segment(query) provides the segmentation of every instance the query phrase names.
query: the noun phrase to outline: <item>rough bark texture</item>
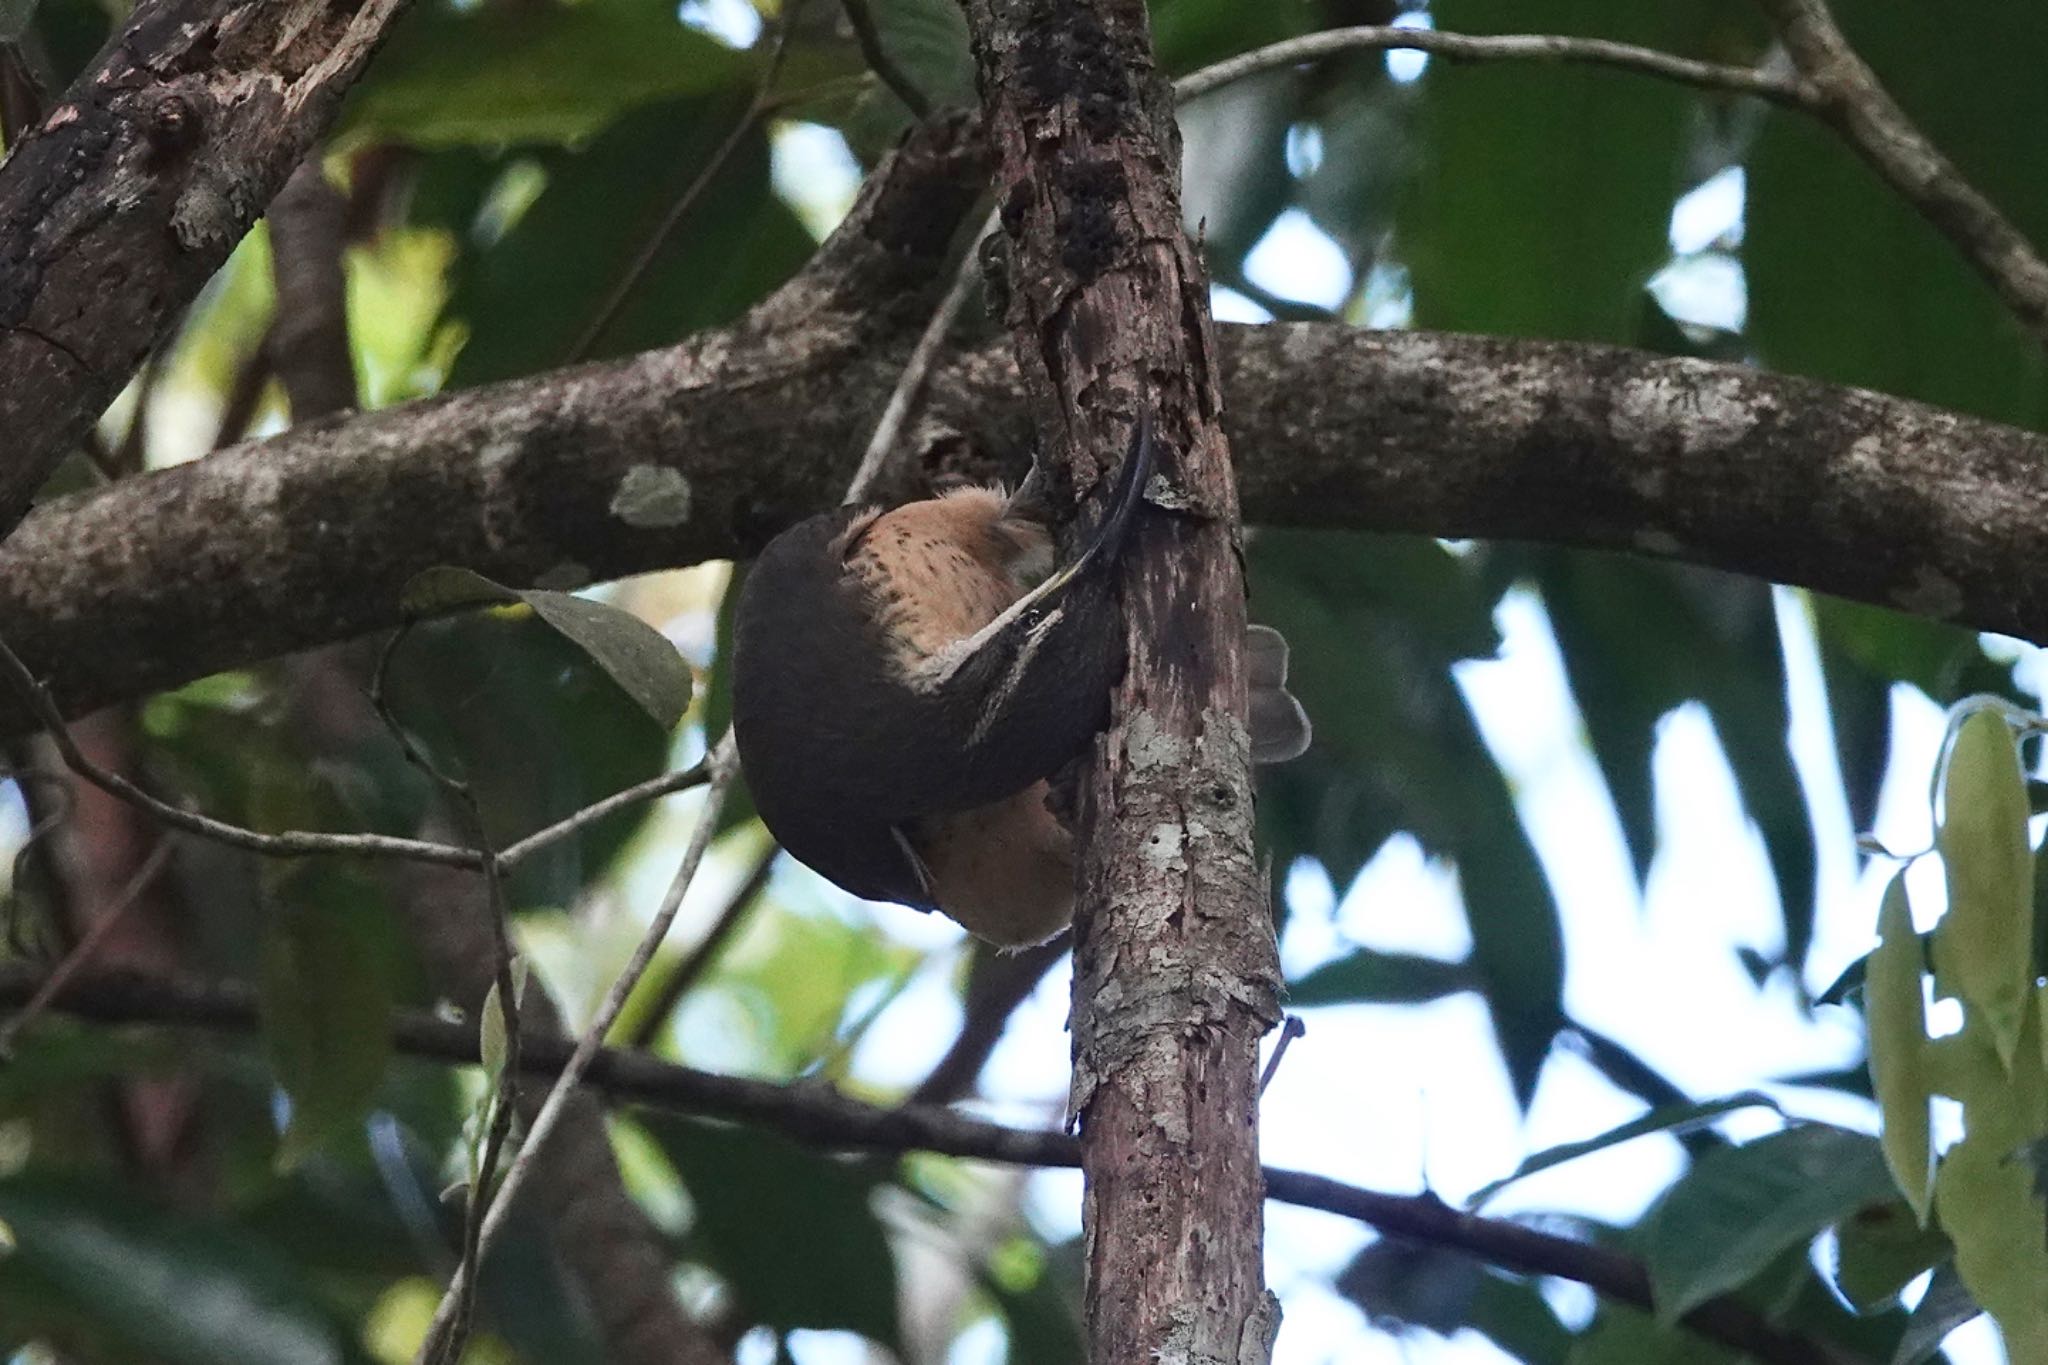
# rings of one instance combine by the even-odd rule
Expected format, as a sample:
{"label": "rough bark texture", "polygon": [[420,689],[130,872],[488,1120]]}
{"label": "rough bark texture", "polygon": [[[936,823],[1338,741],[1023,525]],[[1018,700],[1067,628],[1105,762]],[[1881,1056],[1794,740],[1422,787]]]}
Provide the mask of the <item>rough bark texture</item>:
{"label": "rough bark texture", "polygon": [[1087,1339],[1095,1362],[1264,1362],[1270,1355],[1278,1308],[1263,1281],[1263,1190],[1257,1155],[1257,1042],[1277,1017],[1278,968],[1265,886],[1253,858],[1243,641],[1245,613],[1236,492],[1221,420],[1222,380],[1209,323],[1206,276],[1183,230],[1178,194],[1179,147],[1166,86],[1153,68],[1145,8],[1139,0],[969,0],[1007,254],[1013,340],[1044,457],[1082,488],[1103,480],[1142,414],[1152,414],[1161,469],[1121,570],[1129,666],[1082,797],[1076,835],[1083,853],[1075,954],[1073,1111],[1082,1126]]}
{"label": "rough bark texture", "polygon": [[342,96],[403,4],[399,0],[144,0],[126,25],[0,167],[0,432],[0,534],[15,524],[39,485],[129,377],[150,346],[218,268],[332,117]]}
{"label": "rough bark texture", "polygon": [[[800,319],[785,328],[713,332],[676,349],[311,427],[37,509],[0,549],[0,630],[74,714],[228,668],[396,624],[398,588],[422,566],[452,562],[513,583],[619,575],[750,553],[785,523],[835,503],[893,379],[889,361],[857,353],[859,333]],[[1553,542],[1678,558],[2048,644],[2048,437],[1896,399],[1729,366],[1600,347],[1295,325],[1220,329],[1231,438],[1248,522]],[[1031,428],[1010,358],[982,355],[937,377],[935,415],[969,437],[930,443],[926,457],[989,451],[1021,468]],[[612,505],[631,482],[681,495],[628,521]],[[874,348],[898,357],[911,340],[902,330],[877,332]],[[24,727],[19,708],[0,700],[0,733]],[[793,445],[821,453],[812,462],[762,458]]]}

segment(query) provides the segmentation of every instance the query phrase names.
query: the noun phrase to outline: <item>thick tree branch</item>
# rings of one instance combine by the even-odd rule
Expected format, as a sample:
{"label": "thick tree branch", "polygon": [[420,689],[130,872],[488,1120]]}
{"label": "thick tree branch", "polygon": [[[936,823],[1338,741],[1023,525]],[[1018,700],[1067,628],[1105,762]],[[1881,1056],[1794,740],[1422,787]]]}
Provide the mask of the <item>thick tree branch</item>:
{"label": "thick tree branch", "polygon": [[[0,549],[0,631],[73,714],[228,668],[396,624],[399,588],[420,567],[457,562],[505,582],[559,581],[566,570],[607,577],[749,553],[796,516],[834,505],[897,372],[858,355],[845,336],[797,325],[711,335],[685,347],[314,427],[39,508]],[[1897,399],[1728,366],[1600,347],[1295,325],[1219,329],[1246,518],[1271,524],[1547,541],[1667,556],[2044,642],[2048,630],[2048,438]],[[984,473],[989,454],[1021,464],[1031,428],[1008,357],[983,354],[935,376],[925,431],[964,431]],[[671,525],[626,525],[609,504],[635,468],[687,491]],[[19,706],[0,699],[5,730],[29,728]],[[906,351],[924,318],[912,315],[894,335]],[[921,265],[936,275],[942,244]]]}
{"label": "thick tree branch", "polygon": [[397,0],[148,0],[0,167],[0,430],[8,434],[0,468],[0,535],[19,518],[33,493],[119,389],[165,328],[213,274],[330,121],[343,95],[403,5]]}
{"label": "thick tree branch", "polygon": [[[917,1150],[1005,1164],[1070,1168],[1079,1164],[1079,1144],[1067,1134],[1002,1127],[938,1105],[875,1106],[811,1082],[788,1085],[725,1076],[668,1063],[631,1049],[606,1048],[596,1055],[584,1083],[614,1101],[761,1127],[817,1149],[893,1153]],[[1519,1223],[1464,1213],[1430,1196],[1391,1196],[1304,1173],[1264,1168],[1266,1197],[1359,1220],[1387,1234],[1452,1248],[1516,1272],[1573,1279],[1619,1302],[1650,1308],[1650,1284],[1641,1263],[1621,1253],[1540,1232]],[[247,1036],[260,1030],[255,993],[245,985],[104,970],[81,975],[55,996],[53,1009],[99,1023],[181,1026]],[[1735,1300],[1717,1298],[1683,1319],[1693,1331],[1777,1365],[1849,1365],[1853,1358],[1836,1348],[1775,1325]],[[455,1064],[478,1062],[476,1029],[419,1010],[394,1015],[394,1045],[405,1055]],[[528,1036],[520,1061],[531,1076],[557,1075],[575,1040],[540,1034]],[[25,964],[0,964],[0,1008],[18,1005],[37,993],[44,978]]]}
{"label": "thick tree branch", "polygon": [[2018,228],[1921,132],[1852,47],[1822,0],[1759,0],[1776,25],[1793,62],[1820,97],[1816,111],[1901,196],[1949,238],[1992,287],[2015,316],[2043,345],[2048,345],[2048,262]]}

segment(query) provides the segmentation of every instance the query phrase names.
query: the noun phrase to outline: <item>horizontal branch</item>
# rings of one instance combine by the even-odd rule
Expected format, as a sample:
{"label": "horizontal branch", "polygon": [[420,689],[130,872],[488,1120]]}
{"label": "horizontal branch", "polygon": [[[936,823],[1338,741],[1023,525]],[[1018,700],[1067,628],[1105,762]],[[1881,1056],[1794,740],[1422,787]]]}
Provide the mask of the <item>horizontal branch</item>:
{"label": "horizontal branch", "polygon": [[[584,1081],[617,1101],[768,1129],[806,1145],[827,1150],[896,1153],[916,1150],[1014,1165],[1075,1168],[1080,1160],[1077,1139],[1061,1132],[1016,1129],[977,1120],[938,1105],[875,1106],[814,1083],[782,1084],[724,1076],[662,1061],[643,1053],[607,1048],[597,1051]],[[1651,1308],[1651,1282],[1642,1264],[1626,1254],[1537,1231],[1519,1223],[1460,1212],[1432,1196],[1403,1196],[1370,1191],[1306,1173],[1267,1167],[1267,1197],[1356,1219],[1392,1236],[1455,1250],[1516,1272],[1575,1280],[1623,1304]],[[261,1028],[255,993],[244,985],[108,970],[75,978],[57,994],[51,1008],[97,1023],[186,1026],[251,1035]],[[1851,1358],[1827,1344],[1774,1325],[1746,1306],[1723,1297],[1704,1304],[1681,1320],[1697,1333],[1778,1365],[1850,1365]],[[394,1045],[405,1055],[458,1064],[478,1062],[478,1039],[474,1026],[421,1011],[402,1011],[394,1017]],[[551,1078],[569,1059],[575,1040],[558,1037],[527,1037],[519,1050],[520,1065],[531,1074]],[[0,964],[0,1006],[15,1007],[33,997],[44,982],[37,971],[21,964]]]}
{"label": "horizontal branch", "polygon": [[1800,77],[1759,68],[1701,61],[1631,44],[1604,39],[1542,34],[1472,35],[1440,30],[1389,26],[1358,26],[1332,29],[1285,40],[1215,64],[1174,83],[1175,94],[1183,103],[1260,72],[1298,65],[1348,51],[1416,50],[1460,62],[1510,62],[1555,65],[1575,64],[1604,66],[1704,89],[1760,97],[1791,108],[1816,110],[1823,100],[1818,87]]}
{"label": "horizontal branch", "polygon": [[[864,335],[830,319],[712,332],[683,346],[307,428],[39,508],[0,549],[0,630],[71,715],[229,668],[394,625],[401,586],[424,566],[453,562],[508,583],[585,581],[747,554],[797,516],[835,504],[922,319],[912,315],[887,362],[863,356]],[[2045,642],[2048,638],[2048,438],[1898,399],[1720,364],[1601,347],[1290,324],[1218,329],[1230,401],[1225,419],[1248,522],[1563,543],[1670,557]],[[1009,360],[979,353],[935,375],[915,458],[969,460],[980,473],[1023,463],[1031,429]],[[660,484],[677,496],[636,503],[628,490]],[[7,701],[0,730],[23,729],[23,713]]]}

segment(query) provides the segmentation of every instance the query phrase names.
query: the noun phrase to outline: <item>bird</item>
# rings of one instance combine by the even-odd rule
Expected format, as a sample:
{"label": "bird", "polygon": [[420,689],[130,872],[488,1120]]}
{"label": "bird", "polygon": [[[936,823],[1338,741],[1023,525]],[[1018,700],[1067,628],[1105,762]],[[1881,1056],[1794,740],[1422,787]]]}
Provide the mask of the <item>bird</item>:
{"label": "bird", "polygon": [[[731,722],[749,792],[769,831],[793,857],[855,896],[944,913],[973,934],[1001,947],[1024,947],[1056,936],[1074,914],[1073,838],[1049,804],[1050,778],[1079,755],[1108,723],[1110,696],[1124,666],[1123,628],[1114,596],[1114,569],[1154,464],[1153,422],[1141,412],[1100,521],[1071,562],[1058,568],[1036,468],[1017,491],[971,484],[891,509],[845,507],[800,521],[767,543],[746,577],[735,614]],[[1308,719],[1286,689],[1287,647],[1276,631],[1254,626],[1245,643],[1253,693],[1254,756],[1264,762],[1293,757],[1309,742]]]}

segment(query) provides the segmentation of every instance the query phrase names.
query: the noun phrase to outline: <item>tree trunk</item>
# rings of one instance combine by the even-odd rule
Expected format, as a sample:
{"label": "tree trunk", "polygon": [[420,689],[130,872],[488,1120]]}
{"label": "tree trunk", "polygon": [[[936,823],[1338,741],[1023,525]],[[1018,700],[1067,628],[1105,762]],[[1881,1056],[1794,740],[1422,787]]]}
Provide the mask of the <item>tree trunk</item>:
{"label": "tree trunk", "polygon": [[1262,1277],[1262,1186],[1257,1157],[1257,1046],[1276,1016],[1278,971],[1266,893],[1253,855],[1243,644],[1246,623],[1238,518],[1204,272],[1182,228],[1178,196],[1179,145],[1167,86],[1154,71],[1144,5],[1136,0],[969,0],[1010,263],[1011,327],[1044,458],[1082,490],[1106,479],[1140,415],[1151,414],[1165,492],[1155,484],[1122,569],[1129,666],[1116,701],[1116,720],[1083,787],[1077,835],[1085,849],[1076,945],[1073,1108],[1082,1123],[1087,1279],[1085,1311],[1092,1359],[1105,1365],[1153,1361],[1258,1362],[1268,1358],[1278,1312]]}

